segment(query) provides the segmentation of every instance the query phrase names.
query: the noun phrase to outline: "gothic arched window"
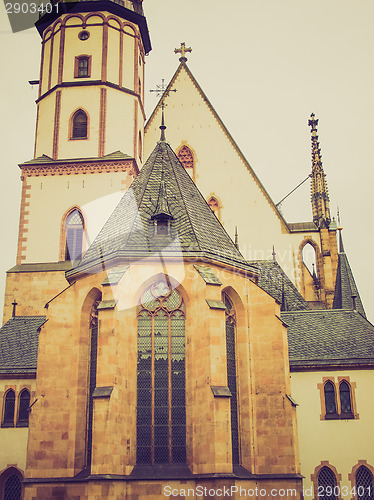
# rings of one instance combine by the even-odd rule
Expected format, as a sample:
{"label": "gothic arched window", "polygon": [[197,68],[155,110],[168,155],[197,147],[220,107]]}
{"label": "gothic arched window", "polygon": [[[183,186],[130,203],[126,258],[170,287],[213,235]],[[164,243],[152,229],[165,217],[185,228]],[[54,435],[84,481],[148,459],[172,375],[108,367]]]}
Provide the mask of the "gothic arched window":
{"label": "gothic arched window", "polygon": [[336,407],[335,388],[333,383],[329,381],[325,384],[324,388],[325,404],[326,414],[326,418],[330,415],[336,415],[337,413]]}
{"label": "gothic arched window", "polygon": [[361,500],[374,500],[373,483],[373,476],[371,472],[368,468],[362,465],[356,470],[355,479],[356,491],[357,497]]}
{"label": "gothic arched window", "polygon": [[83,246],[83,241],[84,227],[83,218],[81,214],[78,209],[74,209],[68,216],[65,223],[66,240],[65,255],[65,260],[69,260],[74,261],[78,259],[82,256]]}
{"label": "gothic arched window", "polygon": [[27,389],[23,389],[25,390],[22,390],[19,396],[19,406],[18,415],[17,426],[22,427],[27,427],[29,423],[29,415],[30,397],[30,393]]}
{"label": "gothic arched window", "polygon": [[223,294],[223,299],[226,309],[226,347],[227,369],[227,379],[228,387],[231,393],[230,405],[231,417],[232,458],[233,464],[239,464],[239,442],[238,419],[237,388],[236,351],[236,316],[233,304],[227,295]]}
{"label": "gothic arched window", "polygon": [[194,165],[194,158],[193,154],[191,150],[188,146],[184,145],[183,145],[179,150],[177,154],[179,160],[183,166],[188,172],[189,170],[193,173]]}
{"label": "gothic arched window", "polygon": [[141,298],[140,310],[138,314],[138,350],[137,373],[137,463],[150,465],[159,464],[183,464],[186,460],[186,414],[185,391],[185,307],[182,298],[176,289],[172,288],[169,283],[159,280],[146,290]]}
{"label": "gothic arched window", "polygon": [[71,139],[87,139],[88,123],[88,116],[84,111],[80,109],[74,113],[72,118]]}
{"label": "gothic arched window", "polygon": [[331,468],[327,467],[328,466],[323,466],[318,473],[318,495],[320,500],[337,500],[337,494],[336,496],[337,487],[336,489],[337,483],[336,478],[334,473]]}
{"label": "gothic arched window", "polygon": [[2,426],[5,427],[12,427],[14,426],[15,404],[15,394],[14,390],[10,389],[5,395],[4,400],[3,419]]}
{"label": "gothic arched window", "polygon": [[207,202],[213,213],[219,218],[219,208],[220,208],[218,200],[215,197],[211,196],[208,200]]}
{"label": "gothic arched window", "polygon": [[18,475],[14,473],[9,476],[6,481],[4,487],[3,499],[6,500],[19,500],[21,499],[22,487],[21,481],[18,476]]}
{"label": "gothic arched window", "polygon": [[341,411],[342,417],[344,414],[351,415],[352,413],[352,409],[350,392],[350,388],[349,384],[345,381],[344,380],[340,383],[339,388]]}

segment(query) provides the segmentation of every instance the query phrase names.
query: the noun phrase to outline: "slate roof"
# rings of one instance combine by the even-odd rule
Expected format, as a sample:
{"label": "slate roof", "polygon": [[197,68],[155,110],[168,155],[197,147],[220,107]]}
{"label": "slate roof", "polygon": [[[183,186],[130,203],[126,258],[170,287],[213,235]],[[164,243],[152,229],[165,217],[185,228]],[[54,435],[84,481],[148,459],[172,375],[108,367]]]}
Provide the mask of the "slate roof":
{"label": "slate roof", "polygon": [[46,316],[19,316],[10,318],[0,329],[0,373],[7,374],[31,374],[36,373],[39,329],[46,321]]}
{"label": "slate roof", "polygon": [[349,310],[335,310],[318,310],[282,312],[280,317],[288,326],[290,369],[314,367],[364,365],[370,364],[374,366],[374,326],[357,311]]}
{"label": "slate roof", "polygon": [[71,163],[75,163],[91,161],[99,162],[112,161],[119,161],[132,159],[134,158],[124,153],[119,150],[108,154],[101,157],[79,158],[67,159],[63,159],[55,160],[48,156],[44,154],[34,159],[27,161],[23,162],[20,166],[25,165],[52,164]]}
{"label": "slate roof", "polygon": [[[333,309],[357,309],[365,318],[366,316],[362,302],[348,260],[347,256],[344,251],[338,254],[338,264],[333,305]],[[352,296],[355,296],[355,305],[352,297]]]}
{"label": "slate roof", "polygon": [[[77,267],[67,272],[66,276],[71,277],[77,273],[87,271],[93,266],[115,259],[135,260],[156,255],[161,251],[163,256],[190,257],[201,259],[211,258],[226,264],[234,265],[253,273],[253,267],[246,262],[192,180],[167,142],[159,141],[154,150],[136,178],[128,189]],[[162,193],[166,200],[168,209],[172,218],[170,236],[156,236],[154,219]]]}
{"label": "slate roof", "polygon": [[259,274],[258,282],[258,286],[264,290],[282,305],[282,309],[289,310],[304,310],[309,309],[309,305],[298,291],[294,285],[276,261],[272,260],[259,260],[255,261],[250,261],[251,265],[256,268]]}

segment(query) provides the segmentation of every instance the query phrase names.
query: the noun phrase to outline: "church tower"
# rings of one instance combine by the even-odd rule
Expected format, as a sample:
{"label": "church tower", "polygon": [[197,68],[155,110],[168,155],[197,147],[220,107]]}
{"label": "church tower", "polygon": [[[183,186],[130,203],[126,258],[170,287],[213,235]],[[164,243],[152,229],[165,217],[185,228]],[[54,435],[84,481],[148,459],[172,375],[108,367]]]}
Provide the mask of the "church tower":
{"label": "church tower", "polygon": [[21,164],[22,193],[17,258],[17,266],[8,273],[4,315],[5,322],[11,315],[11,304],[15,298],[18,303],[18,314],[44,314],[40,307],[43,284],[48,271],[48,286],[52,294],[58,293],[65,284],[64,273],[85,252],[96,233],[116,205],[122,192],[126,190],[141,167],[143,157],[144,113],[144,70],[145,56],[151,49],[147,25],[142,8],[142,0],[120,0],[115,3],[107,0],[98,2],[54,3],[52,12],[39,19],[36,26],[42,39],[41,59],[34,158]]}

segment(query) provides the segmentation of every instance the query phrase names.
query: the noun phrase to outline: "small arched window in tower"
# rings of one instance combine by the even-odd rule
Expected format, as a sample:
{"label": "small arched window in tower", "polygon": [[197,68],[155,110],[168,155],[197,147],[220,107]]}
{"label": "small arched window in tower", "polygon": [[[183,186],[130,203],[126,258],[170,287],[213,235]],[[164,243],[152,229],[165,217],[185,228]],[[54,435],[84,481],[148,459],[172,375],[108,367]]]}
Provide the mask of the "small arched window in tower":
{"label": "small arched window in tower", "polygon": [[84,111],[80,109],[80,110],[76,111],[72,118],[71,139],[87,139],[88,123],[88,116]]}
{"label": "small arched window in tower", "polygon": [[74,74],[75,78],[85,78],[90,77],[91,69],[91,56],[86,55],[82,55],[75,58],[75,69]]}
{"label": "small arched window in tower", "polygon": [[337,500],[336,490],[337,483],[335,475],[331,468],[327,467],[328,466],[323,466],[318,473],[318,498],[321,500]]}
{"label": "small arched window in tower", "polygon": [[66,241],[65,260],[74,261],[78,259],[82,256],[83,246],[83,241],[84,227],[83,218],[80,212],[75,208],[68,216],[66,220],[65,226],[66,236]]}
{"label": "small arched window in tower", "polygon": [[227,295],[223,293],[223,301],[226,307],[226,349],[227,371],[227,379],[228,387],[231,393],[230,405],[231,415],[231,427],[232,449],[232,464],[239,464],[239,442],[238,419],[237,388],[236,351],[236,316],[234,307],[231,301]]}
{"label": "small arched window in tower", "polygon": [[374,500],[373,483],[373,475],[369,469],[366,466],[362,465],[356,470],[355,479],[356,492],[358,500]]}
{"label": "small arched window in tower", "polygon": [[23,389],[25,390],[22,390],[19,396],[19,406],[17,423],[17,427],[28,427],[29,423],[29,415],[30,397],[30,393],[27,389]]}
{"label": "small arched window in tower", "polygon": [[4,399],[3,419],[2,423],[2,427],[14,427],[15,404],[15,394],[14,390],[11,389],[6,392]]}
{"label": "small arched window in tower", "polygon": [[328,418],[334,416],[337,414],[336,405],[335,388],[333,383],[329,381],[325,383],[324,390],[325,400],[326,418]]}
{"label": "small arched window in tower", "polygon": [[191,150],[188,146],[184,145],[179,149],[179,150],[177,154],[179,160],[183,166],[189,173],[193,178],[194,170],[194,158],[193,154]]}
{"label": "small arched window in tower", "polygon": [[352,413],[351,397],[350,392],[350,388],[349,384],[345,381],[344,380],[340,383],[339,388],[340,399],[341,409],[341,417],[344,418],[344,415],[349,416],[353,416]]}

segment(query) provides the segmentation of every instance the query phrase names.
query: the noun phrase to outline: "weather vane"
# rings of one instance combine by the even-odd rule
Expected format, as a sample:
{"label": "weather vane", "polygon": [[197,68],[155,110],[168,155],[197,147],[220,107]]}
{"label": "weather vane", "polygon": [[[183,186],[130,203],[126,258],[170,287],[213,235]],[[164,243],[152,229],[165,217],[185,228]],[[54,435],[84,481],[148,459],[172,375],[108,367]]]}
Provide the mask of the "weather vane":
{"label": "weather vane", "polygon": [[170,93],[168,92],[176,92],[176,89],[167,89],[167,87],[165,84],[165,80],[163,79],[160,81],[163,82],[159,85],[156,85],[156,89],[150,89],[150,92],[156,92],[156,96],[161,98],[161,105],[162,109],[164,109],[166,105],[164,101],[165,97]]}

